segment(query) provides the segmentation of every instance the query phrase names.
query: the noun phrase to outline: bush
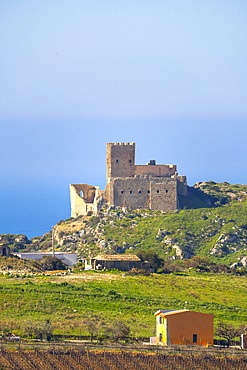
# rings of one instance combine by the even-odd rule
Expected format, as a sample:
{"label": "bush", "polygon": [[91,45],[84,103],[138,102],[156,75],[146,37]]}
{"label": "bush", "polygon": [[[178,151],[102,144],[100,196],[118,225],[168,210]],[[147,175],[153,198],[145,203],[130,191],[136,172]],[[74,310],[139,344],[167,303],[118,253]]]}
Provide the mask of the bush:
{"label": "bush", "polygon": [[52,338],[53,334],[53,329],[50,320],[46,320],[42,322],[34,322],[30,320],[29,320],[24,323],[24,325],[23,329],[25,334],[29,337],[42,340],[45,339],[49,342]]}
{"label": "bush", "polygon": [[120,340],[127,340],[130,334],[130,328],[123,322],[119,320],[115,320],[107,329],[108,335],[116,342],[118,342]]}
{"label": "bush", "polygon": [[150,268],[154,270],[156,272],[161,266],[162,268],[163,260],[163,259],[159,257],[159,256],[155,250],[153,249],[142,250],[144,249],[140,250],[136,253],[137,255],[143,262],[148,261],[150,264]]}
{"label": "bush", "polygon": [[66,270],[68,267],[60,260],[55,257],[51,256],[44,256],[39,263],[40,264],[42,269],[45,271],[62,270]]}

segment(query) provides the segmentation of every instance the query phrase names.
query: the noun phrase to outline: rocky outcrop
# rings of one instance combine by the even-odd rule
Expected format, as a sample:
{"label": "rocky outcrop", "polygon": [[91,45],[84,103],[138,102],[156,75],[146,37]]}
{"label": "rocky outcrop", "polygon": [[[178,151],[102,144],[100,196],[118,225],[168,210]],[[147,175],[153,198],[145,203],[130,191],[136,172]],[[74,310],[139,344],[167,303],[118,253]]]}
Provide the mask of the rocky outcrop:
{"label": "rocky outcrop", "polygon": [[25,249],[31,242],[25,235],[21,234],[1,234],[0,237],[0,245],[2,245],[10,247],[11,251],[15,252],[21,249]]}
{"label": "rocky outcrop", "polygon": [[245,227],[233,227],[234,232],[226,233],[221,234],[214,245],[210,252],[211,255],[214,255],[218,257],[223,257],[226,255],[231,254],[237,252],[242,249],[246,249],[247,239],[247,231]]}

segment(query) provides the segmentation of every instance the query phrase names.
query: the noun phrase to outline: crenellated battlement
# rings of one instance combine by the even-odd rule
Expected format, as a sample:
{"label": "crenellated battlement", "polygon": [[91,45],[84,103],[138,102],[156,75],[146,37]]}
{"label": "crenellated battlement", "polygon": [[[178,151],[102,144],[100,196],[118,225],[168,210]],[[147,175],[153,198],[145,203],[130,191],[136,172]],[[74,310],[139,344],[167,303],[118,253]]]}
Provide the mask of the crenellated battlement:
{"label": "crenellated battlement", "polygon": [[133,142],[109,142],[105,145],[110,146],[124,146],[122,145],[129,146],[127,145],[135,146],[135,143]]}

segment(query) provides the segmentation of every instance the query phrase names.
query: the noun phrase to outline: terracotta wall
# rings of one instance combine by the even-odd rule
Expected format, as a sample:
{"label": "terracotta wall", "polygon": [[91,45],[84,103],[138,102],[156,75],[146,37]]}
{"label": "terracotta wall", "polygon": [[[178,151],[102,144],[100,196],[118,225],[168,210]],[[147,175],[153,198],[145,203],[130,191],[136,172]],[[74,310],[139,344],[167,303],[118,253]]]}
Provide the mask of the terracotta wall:
{"label": "terracotta wall", "polygon": [[196,312],[192,312],[188,311],[188,312],[167,316],[167,331],[168,339],[171,344],[193,344],[193,335],[197,335],[197,343],[194,344],[206,346],[208,344],[213,345],[213,315],[209,314],[205,314]]}

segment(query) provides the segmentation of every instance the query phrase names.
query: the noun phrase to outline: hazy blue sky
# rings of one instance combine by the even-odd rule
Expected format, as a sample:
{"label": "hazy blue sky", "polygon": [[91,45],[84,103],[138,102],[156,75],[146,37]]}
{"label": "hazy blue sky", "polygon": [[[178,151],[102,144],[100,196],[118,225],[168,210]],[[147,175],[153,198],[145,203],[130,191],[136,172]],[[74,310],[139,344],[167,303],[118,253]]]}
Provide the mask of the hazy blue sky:
{"label": "hazy blue sky", "polygon": [[69,183],[88,183],[105,188],[105,144],[109,141],[136,141],[136,163],[143,164],[154,158],[160,163],[176,163],[180,174],[187,175],[189,186],[198,181],[214,180],[235,183],[247,183],[247,21],[247,2],[243,0],[159,0],[146,1],[44,0],[0,0],[0,124],[1,132],[0,159],[1,170],[0,195],[0,233],[22,232],[28,235],[42,234],[57,222],[70,216],[69,195]]}

